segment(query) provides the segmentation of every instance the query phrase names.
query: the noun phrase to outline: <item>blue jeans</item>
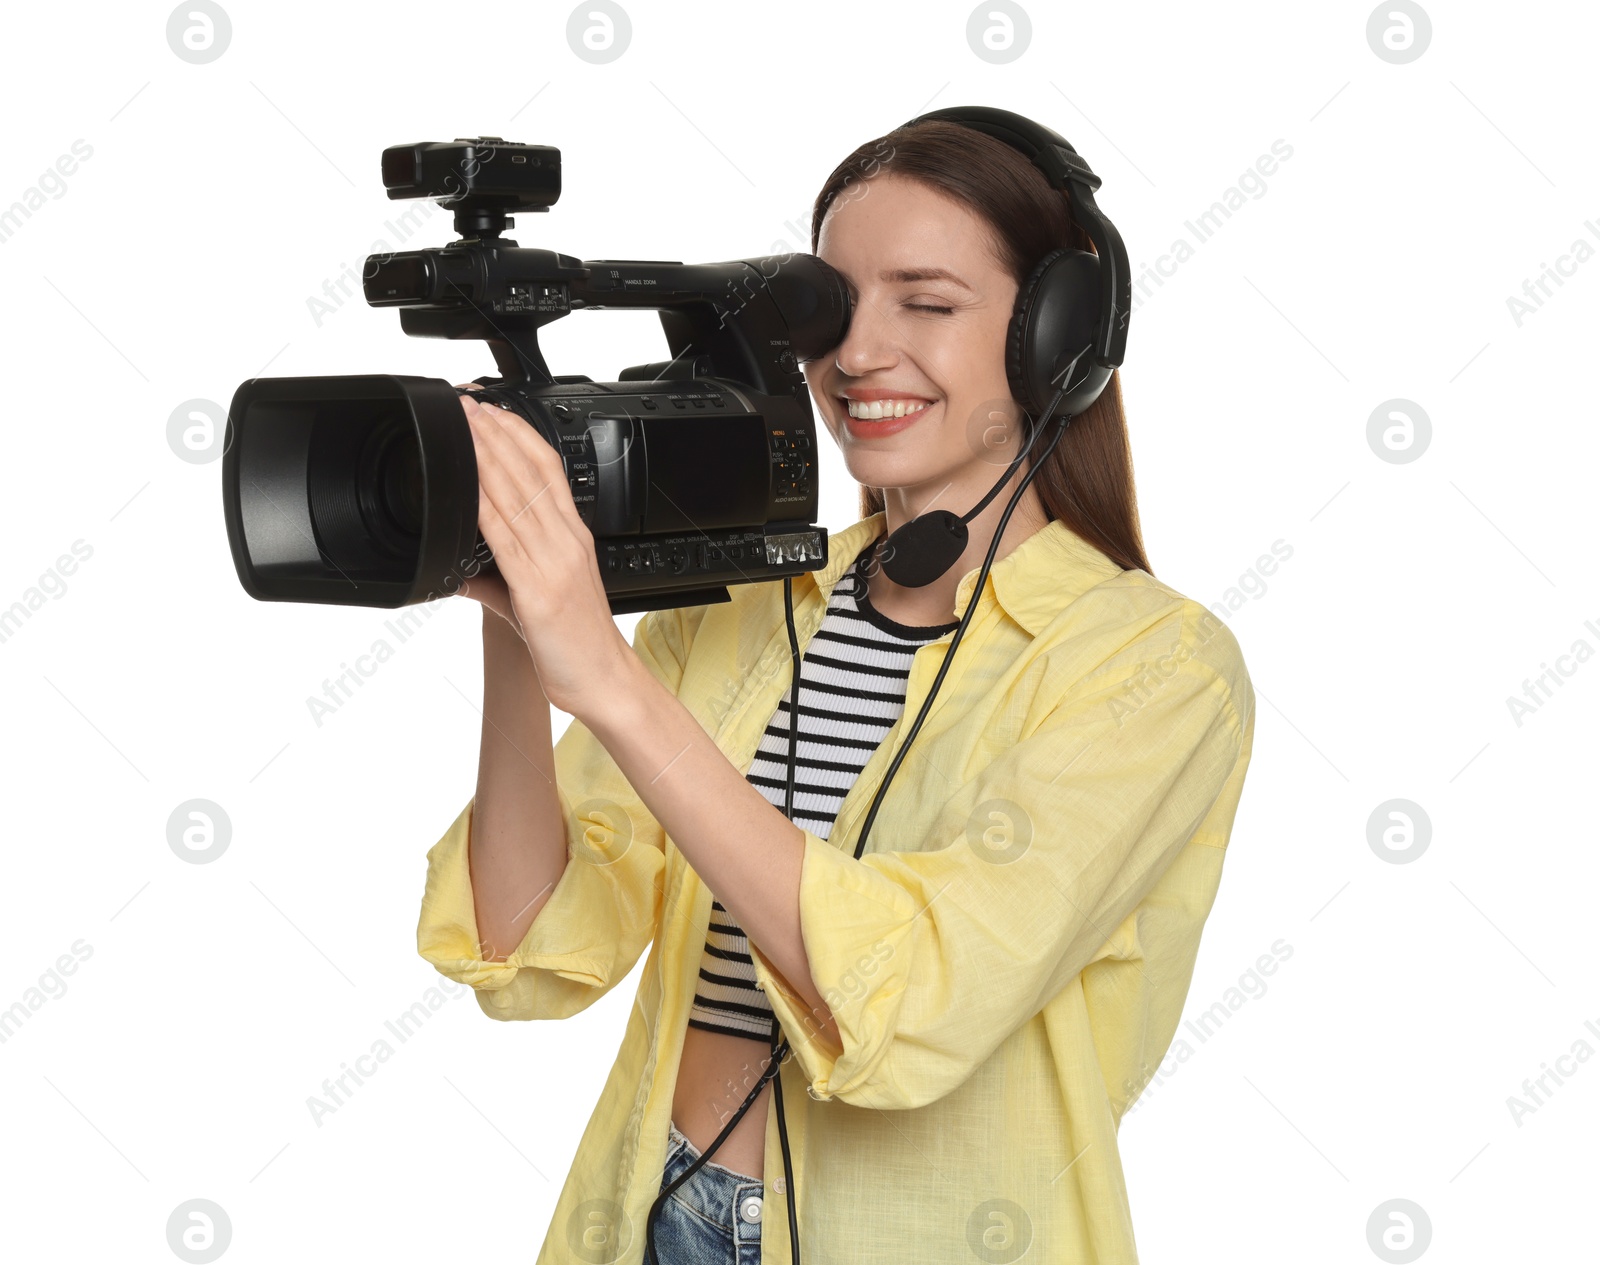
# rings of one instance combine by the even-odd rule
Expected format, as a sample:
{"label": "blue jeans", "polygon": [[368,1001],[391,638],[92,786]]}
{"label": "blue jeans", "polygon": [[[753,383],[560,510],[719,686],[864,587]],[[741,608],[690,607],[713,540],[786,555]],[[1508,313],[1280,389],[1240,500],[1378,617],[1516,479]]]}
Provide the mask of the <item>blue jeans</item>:
{"label": "blue jeans", "polygon": [[[655,1223],[655,1242],[658,1265],[760,1265],[760,1219],[763,1214],[764,1182],[708,1161],[667,1198]],[[678,1178],[701,1154],[673,1124],[670,1130],[661,1190]],[[651,1264],[647,1253],[644,1265]]]}

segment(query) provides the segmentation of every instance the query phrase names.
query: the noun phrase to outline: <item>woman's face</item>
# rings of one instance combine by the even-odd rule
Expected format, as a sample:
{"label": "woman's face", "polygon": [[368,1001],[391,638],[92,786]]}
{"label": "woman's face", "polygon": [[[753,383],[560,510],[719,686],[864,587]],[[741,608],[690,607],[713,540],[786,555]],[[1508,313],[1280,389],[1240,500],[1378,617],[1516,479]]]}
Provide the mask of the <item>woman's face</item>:
{"label": "woman's face", "polygon": [[[909,514],[940,508],[962,512],[993,484],[1023,435],[1020,407],[1012,399],[1005,369],[1005,339],[1019,286],[991,253],[988,226],[969,209],[921,183],[889,172],[848,188],[829,209],[819,234],[817,255],[847,278],[854,307],[848,335],[836,348],[804,366],[808,386],[854,480],[885,491],[886,507]],[[844,398],[879,404],[884,420],[854,420]],[[900,406],[927,405],[895,422],[888,419]]]}

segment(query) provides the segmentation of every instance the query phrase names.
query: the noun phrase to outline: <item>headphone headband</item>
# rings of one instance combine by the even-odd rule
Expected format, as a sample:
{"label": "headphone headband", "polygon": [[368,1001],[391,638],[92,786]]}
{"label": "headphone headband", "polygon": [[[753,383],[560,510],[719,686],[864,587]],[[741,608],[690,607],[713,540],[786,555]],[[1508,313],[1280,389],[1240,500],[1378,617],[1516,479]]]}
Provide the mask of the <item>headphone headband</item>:
{"label": "headphone headband", "polygon": [[1108,370],[1123,364],[1131,304],[1131,276],[1125,247],[1116,226],[1100,212],[1092,196],[1102,182],[1071,144],[1055,131],[1021,115],[991,106],[947,107],[922,114],[900,126],[907,127],[928,120],[948,121],[977,129],[1019,150],[1042,171],[1053,187],[1067,194],[1075,219],[1085,229],[1095,247],[1098,260],[1099,316],[1093,348],[1095,362]]}

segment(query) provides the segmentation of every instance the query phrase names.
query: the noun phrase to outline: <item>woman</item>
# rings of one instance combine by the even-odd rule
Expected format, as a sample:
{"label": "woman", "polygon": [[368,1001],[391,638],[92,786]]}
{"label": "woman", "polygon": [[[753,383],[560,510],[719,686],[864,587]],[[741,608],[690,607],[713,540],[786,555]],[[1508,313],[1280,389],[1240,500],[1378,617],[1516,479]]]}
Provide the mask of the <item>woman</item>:
{"label": "woman", "polygon": [[[792,1046],[779,1072],[802,1249],[813,1262],[1072,1260],[1117,1265],[1137,1260],[1116,1142],[1117,1123],[1163,1056],[1177,1026],[1251,752],[1254,695],[1236,640],[1212,614],[1151,576],[1140,539],[1118,378],[1067,429],[1009,518],[971,622],[858,860],[852,853],[868,804],[932,684],[1024,463],[969,526],[969,547],[945,575],[923,588],[898,587],[879,565],[884,537],[924,510],[976,505],[1026,437],[1028,421],[1009,396],[1003,345],[1018,288],[1032,262],[1060,244],[1091,250],[1066,201],[1018,151],[966,127],[929,120],[864,145],[830,177],[814,207],[812,249],[851,284],[855,312],[845,341],[805,370],[818,411],[862,491],[862,520],[831,537],[829,565],[792,581],[802,671],[794,820],[783,816],[791,662],[781,583],[734,585],[729,603],[645,614],[630,648],[613,624],[592,547],[553,451],[521,420],[463,398],[481,464],[481,529],[507,580],[474,579],[465,592],[484,604],[485,706],[477,795],[430,852],[418,950],[445,975],[472,985],[483,1011],[496,1019],[565,1018],[609,992],[652,944],[619,1056],[583,1138],[538,1261],[640,1262],[656,1196],[716,1141],[768,1064],[773,1021]],[[769,1083],[705,1164],[665,1200],[653,1230],[660,1264],[790,1261],[783,1158]],[[575,717],[552,749],[549,704]]]}

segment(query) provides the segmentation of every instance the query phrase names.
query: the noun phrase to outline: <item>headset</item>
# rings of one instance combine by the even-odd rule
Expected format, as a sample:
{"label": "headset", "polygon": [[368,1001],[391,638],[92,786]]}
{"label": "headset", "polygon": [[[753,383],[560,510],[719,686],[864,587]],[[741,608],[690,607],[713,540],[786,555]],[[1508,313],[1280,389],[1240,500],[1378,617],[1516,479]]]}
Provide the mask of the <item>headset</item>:
{"label": "headset", "polygon": [[[881,568],[898,586],[923,587],[944,575],[966,550],[968,522],[990,502],[1010,478],[1049,421],[1053,432],[1005,505],[966,608],[930,690],[873,799],[853,850],[858,860],[886,792],[931,707],[973,613],[1006,526],[1020,497],[1062,436],[1069,421],[1093,405],[1123,360],[1131,301],[1131,275],[1121,234],[1096,206],[1093,195],[1102,182],[1070,144],[1056,132],[1018,114],[992,107],[946,107],[916,116],[901,127],[936,119],[974,128],[1022,151],[1069,200],[1075,222],[1087,232],[1096,253],[1065,247],[1053,249],[1037,261],[1018,292],[1007,334],[1005,356],[1009,387],[1029,423],[1028,437],[994,486],[963,516],[941,509],[917,516],[889,535]],[[647,1265],[660,1265],[654,1243],[654,1222],[666,1199],[705,1163],[732,1132],[768,1081],[772,1081],[784,1170],[793,1265],[800,1261],[796,1197],[779,1068],[790,1047],[774,1014],[771,1032],[771,1062],[709,1148],[676,1181],[660,1192],[647,1219]],[[793,613],[792,577],[783,578],[792,667],[786,815],[792,820],[798,731],[801,660]]]}

